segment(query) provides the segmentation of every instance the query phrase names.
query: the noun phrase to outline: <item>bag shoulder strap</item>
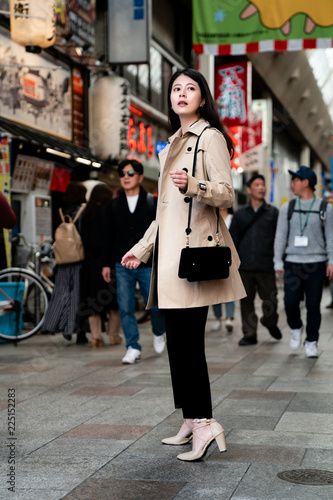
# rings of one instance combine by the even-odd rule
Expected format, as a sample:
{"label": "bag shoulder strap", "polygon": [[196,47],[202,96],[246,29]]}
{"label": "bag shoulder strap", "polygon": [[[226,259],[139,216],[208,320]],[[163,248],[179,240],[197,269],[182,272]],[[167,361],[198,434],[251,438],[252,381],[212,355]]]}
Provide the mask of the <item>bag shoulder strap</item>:
{"label": "bag shoulder strap", "polygon": [[[192,176],[195,177],[196,163],[198,147],[200,138],[203,133],[206,129],[211,128],[210,126],[206,126],[202,131],[198,137],[195,146],[193,161],[192,172]],[[191,232],[190,221],[191,223],[192,204],[193,200],[191,196],[189,203],[189,207],[188,220],[187,227],[185,230],[186,236],[187,234],[186,246],[189,246],[189,236]],[[217,207],[216,211],[217,219],[217,232],[218,234],[219,222],[219,211]]]}
{"label": "bag shoulder strap", "polygon": [[[321,223],[323,234],[324,240],[326,239],[325,236],[325,227],[327,208],[328,203],[327,201],[323,199],[320,204],[319,211],[311,211],[311,213],[319,213],[319,216]],[[295,210],[296,199],[294,198],[289,202],[287,218],[288,222],[288,235],[289,237],[289,232],[290,220],[294,211],[296,212],[300,212],[299,210]]]}
{"label": "bag shoulder strap", "polygon": [[78,219],[80,215],[84,209],[85,207],[85,203],[84,206],[83,204],[77,212],[73,220],[73,223],[75,223]]}
{"label": "bag shoulder strap", "polygon": [[296,201],[295,197],[294,199],[290,200],[288,208],[288,212],[287,216],[288,222],[289,222],[291,218],[294,211],[295,206],[296,202]]}

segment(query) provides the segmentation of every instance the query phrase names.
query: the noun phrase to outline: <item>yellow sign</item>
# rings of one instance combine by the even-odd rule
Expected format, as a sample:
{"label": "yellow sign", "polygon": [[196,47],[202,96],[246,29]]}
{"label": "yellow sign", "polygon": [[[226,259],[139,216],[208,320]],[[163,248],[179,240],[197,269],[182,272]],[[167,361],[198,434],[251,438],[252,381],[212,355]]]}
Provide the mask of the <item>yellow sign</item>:
{"label": "yellow sign", "polygon": [[[6,198],[10,205],[10,148],[8,139],[0,136],[0,189]],[[9,236],[9,229],[3,229],[6,257],[7,263],[7,267],[11,267],[11,244]]]}

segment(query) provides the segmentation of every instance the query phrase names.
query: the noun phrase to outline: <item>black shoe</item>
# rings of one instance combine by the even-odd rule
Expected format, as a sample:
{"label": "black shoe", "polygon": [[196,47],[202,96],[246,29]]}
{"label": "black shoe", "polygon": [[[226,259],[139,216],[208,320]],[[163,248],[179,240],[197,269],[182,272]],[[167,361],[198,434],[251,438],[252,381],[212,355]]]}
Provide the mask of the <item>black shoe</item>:
{"label": "black shoe", "polygon": [[240,340],[238,344],[241,346],[244,346],[257,344],[257,338],[253,336],[247,336],[249,337],[244,337]]}
{"label": "black shoe", "polygon": [[333,309],[333,299],[332,301],[328,306],[327,304],[326,308],[331,309]]}
{"label": "black shoe", "polygon": [[263,317],[262,319],[261,317],[260,321],[263,326],[267,328],[271,336],[276,339],[279,340],[282,338],[282,334],[280,330],[277,326],[269,327],[266,325],[265,325]]}
{"label": "black shoe", "polygon": [[81,344],[85,344],[89,342],[85,334],[86,333],[81,333],[77,335],[76,344],[80,345]]}
{"label": "black shoe", "polygon": [[71,341],[72,337],[72,335],[68,334],[62,333],[63,336],[66,340]]}

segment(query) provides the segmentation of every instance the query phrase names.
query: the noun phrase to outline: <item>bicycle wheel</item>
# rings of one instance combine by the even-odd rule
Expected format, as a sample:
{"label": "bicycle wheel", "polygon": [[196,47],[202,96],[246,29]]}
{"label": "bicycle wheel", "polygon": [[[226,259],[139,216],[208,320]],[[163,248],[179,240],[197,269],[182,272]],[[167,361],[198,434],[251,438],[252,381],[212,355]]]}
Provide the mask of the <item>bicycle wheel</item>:
{"label": "bicycle wheel", "polygon": [[[8,309],[1,309],[0,322],[0,337],[7,340],[16,341],[27,338],[39,331],[44,321],[45,314],[48,306],[48,298],[46,289],[40,277],[34,273],[23,268],[9,268],[4,270],[0,271],[0,302],[5,303],[7,300]],[[14,302],[12,305],[7,297],[10,297]]]}

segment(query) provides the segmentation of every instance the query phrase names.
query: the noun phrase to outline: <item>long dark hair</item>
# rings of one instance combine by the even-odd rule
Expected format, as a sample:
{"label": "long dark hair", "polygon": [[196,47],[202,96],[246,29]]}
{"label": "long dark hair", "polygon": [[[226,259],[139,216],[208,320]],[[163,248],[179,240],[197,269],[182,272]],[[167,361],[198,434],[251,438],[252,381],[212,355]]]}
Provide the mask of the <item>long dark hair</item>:
{"label": "long dark hair", "polygon": [[113,195],[112,191],[109,186],[103,183],[100,183],[95,186],[92,191],[89,200],[85,209],[82,215],[82,220],[91,220],[95,218],[98,213],[98,207],[103,207],[112,199]]}
{"label": "long dark hair", "polygon": [[75,181],[71,181],[67,186],[66,190],[62,199],[62,206],[67,207],[75,205],[79,205],[86,202],[86,193],[87,189],[81,182]]}
{"label": "long dark hair", "polygon": [[170,97],[174,81],[181,75],[186,75],[198,84],[201,92],[202,99],[205,99],[205,104],[198,109],[201,118],[205,119],[213,127],[217,129],[222,133],[226,140],[228,150],[231,158],[234,156],[234,147],[231,139],[226,130],[225,126],[221,123],[217,107],[209,88],[207,81],[201,73],[191,68],[187,68],[185,69],[176,71],[171,78],[168,89],[168,114],[170,127],[173,133],[177,131],[180,127],[180,120],[177,114],[172,110]]}

